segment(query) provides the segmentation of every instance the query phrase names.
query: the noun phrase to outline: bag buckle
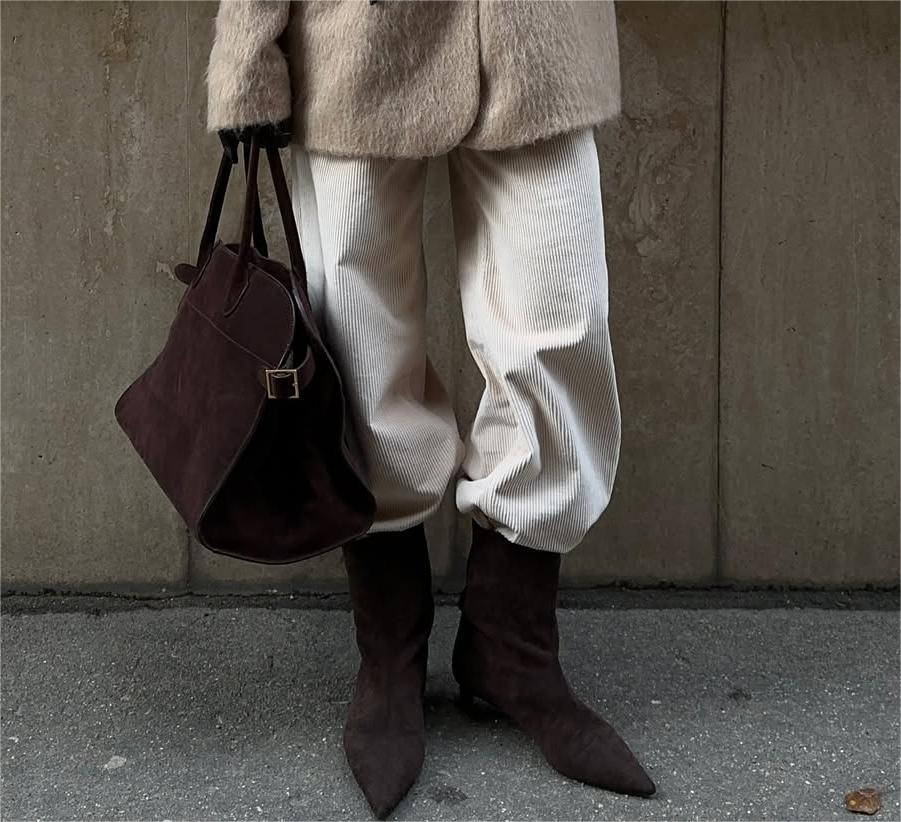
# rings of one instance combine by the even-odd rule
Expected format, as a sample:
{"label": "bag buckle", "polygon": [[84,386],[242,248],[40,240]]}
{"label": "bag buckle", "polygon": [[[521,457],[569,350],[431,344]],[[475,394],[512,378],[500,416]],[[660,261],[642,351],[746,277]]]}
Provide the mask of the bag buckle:
{"label": "bag buckle", "polygon": [[[271,399],[295,399],[300,397],[300,385],[298,373],[299,368],[278,368],[276,369],[265,369],[267,397]],[[289,393],[284,393],[286,388]],[[286,384],[290,377],[290,383]]]}

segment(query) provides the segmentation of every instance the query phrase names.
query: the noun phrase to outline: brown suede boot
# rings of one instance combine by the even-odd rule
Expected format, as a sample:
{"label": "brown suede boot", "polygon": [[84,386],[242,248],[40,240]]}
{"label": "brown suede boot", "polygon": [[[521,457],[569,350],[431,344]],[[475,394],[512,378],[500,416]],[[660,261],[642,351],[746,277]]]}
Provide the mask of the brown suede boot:
{"label": "brown suede boot", "polygon": [[428,640],[434,616],[430,563],[422,525],[404,531],[371,534],[343,548],[361,661],[344,731],[344,748],[349,765],[376,817],[382,820],[402,800],[422,770],[425,748],[423,700],[427,664]]}
{"label": "brown suede boot", "polygon": [[563,775],[584,783],[625,794],[650,797],[655,791],[655,785],[616,731],[572,694],[559,664],[556,604],[561,555],[512,544],[496,532],[474,525],[472,546],[468,561],[466,586],[461,598],[461,620],[454,648],[453,671],[465,703],[477,696],[507,715],[538,743],[547,761]]}

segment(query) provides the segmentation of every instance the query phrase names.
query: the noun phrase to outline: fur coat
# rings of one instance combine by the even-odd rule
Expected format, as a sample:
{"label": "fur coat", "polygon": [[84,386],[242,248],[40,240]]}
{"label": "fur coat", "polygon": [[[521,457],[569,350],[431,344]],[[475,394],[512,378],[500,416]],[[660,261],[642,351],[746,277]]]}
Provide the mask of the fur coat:
{"label": "fur coat", "polygon": [[206,79],[208,95],[207,126],[209,131],[290,119],[293,139],[311,151],[349,156],[425,156],[441,154],[460,144],[484,150],[514,147],[569,130],[595,125],[620,112],[620,78],[615,13],[612,0],[385,0],[374,4],[359,0],[220,0]]}

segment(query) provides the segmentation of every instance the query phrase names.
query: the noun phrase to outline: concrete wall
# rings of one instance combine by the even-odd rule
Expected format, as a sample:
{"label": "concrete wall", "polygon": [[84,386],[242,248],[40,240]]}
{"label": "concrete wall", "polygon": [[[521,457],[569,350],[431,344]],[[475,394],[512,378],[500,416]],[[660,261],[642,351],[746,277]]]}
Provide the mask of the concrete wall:
{"label": "concrete wall", "polygon": [[[611,278],[611,314],[625,428],[620,473],[611,507],[583,546],[566,558],[569,583],[897,585],[899,552],[898,273],[899,20],[896,3],[618,3],[625,109],[622,117],[599,131]],[[5,589],[157,591],[334,587],[343,584],[339,555],[274,569],[223,559],[194,544],[115,424],[111,411],[118,395],[160,348],[182,287],[172,276],[173,264],[194,254],[218,152],[216,140],[203,132],[204,70],[216,5],[209,3],[2,2],[2,576]],[[464,346],[453,268],[453,243],[443,160],[430,168],[426,239],[432,301],[431,350],[458,407],[464,430],[472,418],[481,384]],[[449,499],[429,528],[438,583],[449,589],[459,584],[467,532]]]}

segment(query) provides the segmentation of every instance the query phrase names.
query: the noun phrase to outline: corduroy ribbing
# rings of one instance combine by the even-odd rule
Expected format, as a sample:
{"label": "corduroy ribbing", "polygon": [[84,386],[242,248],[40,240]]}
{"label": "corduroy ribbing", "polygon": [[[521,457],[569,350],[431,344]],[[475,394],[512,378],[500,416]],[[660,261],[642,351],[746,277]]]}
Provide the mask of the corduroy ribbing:
{"label": "corduroy ribbing", "polygon": [[610,501],[620,450],[620,412],[608,326],[608,289],[599,165],[592,129],[586,128],[510,151],[484,152],[457,146],[448,157],[460,284],[467,342],[486,383],[467,441],[461,442],[450,401],[426,354],[426,281],[422,241],[422,215],[426,167],[425,159],[343,158],[295,149],[294,196],[309,276],[311,300],[345,382],[355,430],[378,505],[373,531],[402,529],[423,521],[438,507],[449,482],[456,480],[456,506],[517,544],[563,553],[576,546]]}

